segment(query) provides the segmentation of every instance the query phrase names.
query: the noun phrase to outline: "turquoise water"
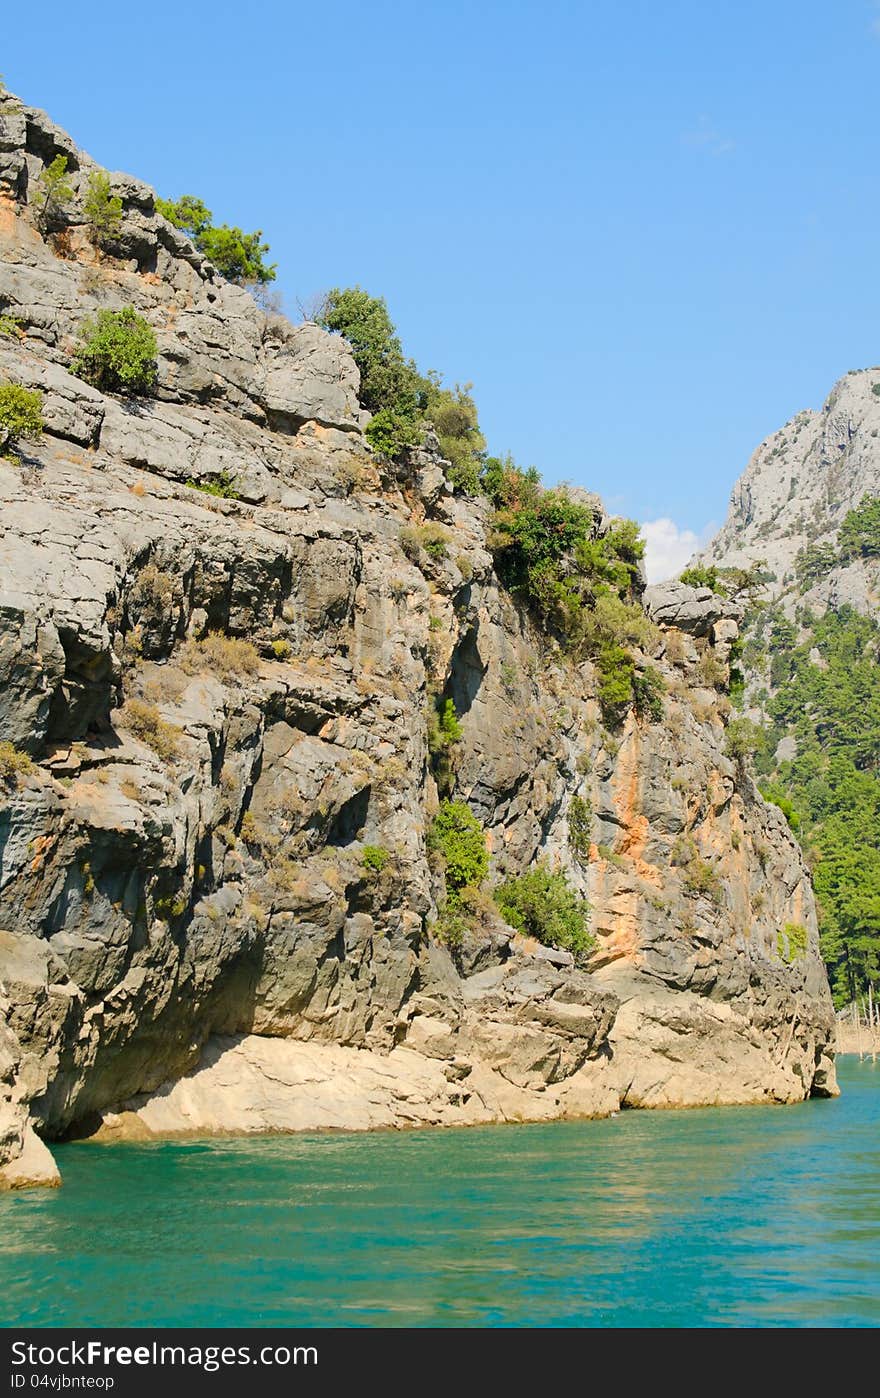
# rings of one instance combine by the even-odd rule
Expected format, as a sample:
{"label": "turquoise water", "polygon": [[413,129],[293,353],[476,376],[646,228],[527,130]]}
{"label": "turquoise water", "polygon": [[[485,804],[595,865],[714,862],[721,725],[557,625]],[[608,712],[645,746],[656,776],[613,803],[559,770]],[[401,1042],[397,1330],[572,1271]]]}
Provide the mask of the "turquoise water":
{"label": "turquoise water", "polygon": [[843,1097],[795,1107],[624,1113],[608,1121],[397,1134],[332,1134],[176,1144],[98,1146],[82,1143],[58,1148],[64,1188],[0,1196],[0,1320],[3,1324],[70,1325],[620,1326],[873,1325],[880,1323],[880,1064],[838,1059]]}

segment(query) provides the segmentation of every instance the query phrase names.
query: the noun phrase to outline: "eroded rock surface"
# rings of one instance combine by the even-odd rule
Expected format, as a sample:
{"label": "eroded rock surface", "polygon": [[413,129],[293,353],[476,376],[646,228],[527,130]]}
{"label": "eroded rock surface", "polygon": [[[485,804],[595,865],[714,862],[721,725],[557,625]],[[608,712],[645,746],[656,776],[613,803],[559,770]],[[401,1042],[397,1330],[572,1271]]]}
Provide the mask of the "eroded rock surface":
{"label": "eroded rock surface", "polygon": [[[148,187],[114,175],[125,209],[118,255],[98,257],[85,237],[76,201],[63,239],[42,235],[31,216],[34,184],[54,153],[68,154],[79,202],[92,162],[40,112],[3,106],[0,126],[0,309],[21,327],[0,340],[0,375],[42,391],[47,431],[19,462],[0,460],[0,736],[34,762],[0,790],[0,1152],[8,1185],[58,1178],[42,1140],[84,1130],[203,1131],[447,1123],[598,1114],[620,1106],[780,1100],[833,1091],[833,1018],[818,949],[810,881],[784,820],[724,752],[726,665],[738,618],[703,594],[645,595],[660,632],[651,660],[668,684],[661,722],[630,715],[613,735],[602,727],[593,668],[553,654],[493,573],[486,503],[453,495],[431,436],[404,471],[384,467],[365,442],[356,368],[342,339],[266,316],[158,215]],[[434,695],[453,698],[464,731],[455,756],[456,793],[485,823],[495,877],[545,857],[589,897],[598,950],[586,968],[491,921],[454,956],[431,935],[440,888],[424,839],[438,800],[427,749],[426,711]],[[90,388],[68,370],[77,327],[91,310],[131,304],[153,324],[161,350],[157,396],[129,401]],[[401,530],[428,520],[448,531],[445,557],[401,548]],[[779,958],[776,934],[787,921],[807,928],[807,955],[789,965]],[[568,816],[575,796],[589,812],[589,838],[574,837]],[[382,871],[364,865],[366,845],[389,853]],[[237,498],[221,498],[198,487],[231,480]],[[600,501],[594,500],[597,533],[608,527]]]}

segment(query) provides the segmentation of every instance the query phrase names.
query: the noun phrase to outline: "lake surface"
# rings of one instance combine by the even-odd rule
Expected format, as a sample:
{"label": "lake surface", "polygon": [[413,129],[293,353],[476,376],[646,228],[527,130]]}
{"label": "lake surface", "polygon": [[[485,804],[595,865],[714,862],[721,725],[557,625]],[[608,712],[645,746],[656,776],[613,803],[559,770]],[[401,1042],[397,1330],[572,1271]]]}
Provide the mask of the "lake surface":
{"label": "lake surface", "polygon": [[455,1326],[877,1326],[880,1314],[880,1064],[838,1058],[843,1097],[794,1107],[624,1113],[608,1121],[363,1135],[333,1134],[149,1145],[70,1144],[57,1150],[64,1188],[0,1196],[0,1320],[4,1325]]}

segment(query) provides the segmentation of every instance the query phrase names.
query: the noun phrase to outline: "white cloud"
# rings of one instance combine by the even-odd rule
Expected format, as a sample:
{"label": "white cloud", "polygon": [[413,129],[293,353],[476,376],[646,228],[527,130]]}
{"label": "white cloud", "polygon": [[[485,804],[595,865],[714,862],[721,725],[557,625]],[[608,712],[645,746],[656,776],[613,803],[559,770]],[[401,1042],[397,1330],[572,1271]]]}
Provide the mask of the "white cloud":
{"label": "white cloud", "polygon": [[737,147],[735,141],[717,130],[706,115],[701,115],[695,127],[683,134],[683,139],[686,144],[702,150],[716,158],[730,153]]}
{"label": "white cloud", "polygon": [[691,556],[707,542],[714,530],[714,524],[709,524],[698,534],[689,528],[681,529],[670,517],[661,518],[641,524],[641,533],[646,542],[645,563],[649,583],[664,581],[675,576],[685,567]]}

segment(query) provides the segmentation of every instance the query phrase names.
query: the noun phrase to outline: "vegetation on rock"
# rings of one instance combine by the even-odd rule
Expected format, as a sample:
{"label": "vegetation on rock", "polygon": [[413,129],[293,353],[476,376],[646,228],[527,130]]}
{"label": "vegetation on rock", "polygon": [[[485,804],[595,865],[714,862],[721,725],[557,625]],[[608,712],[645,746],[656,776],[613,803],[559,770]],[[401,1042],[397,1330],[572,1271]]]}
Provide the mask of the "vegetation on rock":
{"label": "vegetation on rock", "polygon": [[442,526],[429,522],[419,526],[405,526],[401,528],[400,535],[401,549],[411,561],[418,562],[422,551],[435,561],[440,561],[447,556],[450,535]]}
{"label": "vegetation on rock", "polygon": [[465,886],[479,886],[488,871],[488,855],[484,830],[480,822],[464,802],[444,800],[431,825],[428,836],[428,848],[439,856],[443,868],[448,896],[455,897]]}
{"label": "vegetation on rock", "polygon": [[539,863],[519,876],[505,880],[494,889],[494,899],[505,920],[515,929],[545,944],[569,951],[578,959],[585,959],[595,944],[588,925],[589,908],[587,902],[570,884],[562,870],[552,870],[543,863]]}
{"label": "vegetation on rock", "polygon": [[66,206],[73,199],[74,191],[68,175],[68,157],[59,154],[41,173],[37,181],[37,190],[33,202],[36,219],[42,231],[46,232],[59,217]]}
{"label": "vegetation on rock", "polygon": [[382,455],[394,460],[421,442],[425,425],[429,420],[436,430],[441,450],[450,463],[448,474],[451,483],[467,493],[476,494],[480,492],[480,478],[486,443],[479,426],[477,409],[468,383],[445,389],[441,375],[432,369],[423,375],[412,359],[407,359],[384,299],[373,297],[359,287],[330,290],[317,319],[328,330],[342,334],[350,344],[361,375],[360,400],[373,415],[365,433],[373,448]]}
{"label": "vegetation on rock", "polygon": [[103,391],[131,394],[147,394],[154,388],[157,375],[157,346],[155,336],[147,321],[130,306],[117,311],[103,309],[83,323],[80,332],[80,346],[71,364],[72,372]]}
{"label": "vegetation on rock", "polygon": [[806,954],[808,939],[807,929],[803,925],[788,922],[777,934],[777,954],[788,964],[792,964],[802,959]]}
{"label": "vegetation on rock", "polygon": [[259,653],[254,645],[245,639],[230,636],[218,631],[211,631],[202,640],[189,640],[181,650],[179,660],[181,667],[189,673],[198,673],[205,670],[211,670],[226,680],[244,675],[253,675],[258,671],[260,662]]}
{"label": "vegetation on rock", "polygon": [[591,842],[592,810],[589,800],[575,794],[569,805],[567,821],[568,826],[569,846],[578,863],[584,866],[588,862]]}
{"label": "vegetation on rock", "polygon": [[35,770],[35,765],[30,756],[7,741],[0,741],[0,784],[8,788],[15,786],[19,778],[24,778],[32,774]]}
{"label": "vegetation on rock", "polygon": [[109,175],[103,171],[95,171],[90,175],[84,203],[84,215],[90,239],[99,249],[111,246],[120,233],[123,209],[121,197],[113,195]]}
{"label": "vegetation on rock", "polygon": [[262,230],[245,234],[240,228],[223,224],[218,226],[213,223],[213,215],[203,201],[192,195],[184,195],[176,201],[157,198],[156,205],[159,212],[174,226],[184,232],[198,248],[227,280],[242,285],[263,285],[275,280],[278,265],[265,263],[265,257],[270,250],[268,244],[262,241]]}
{"label": "vegetation on rock", "polygon": [[20,441],[37,439],[43,430],[42,399],[40,392],[9,383],[0,383],[0,451],[14,450]]}
{"label": "vegetation on rock", "polygon": [[454,701],[450,698],[442,699],[438,696],[429,704],[427,724],[427,744],[433,774],[441,796],[448,796],[454,785],[455,749],[462,737],[463,731],[456,712]]}
{"label": "vegetation on rock", "polygon": [[705,587],[722,596],[727,596],[726,590],[719,579],[719,571],[717,567],[700,563],[691,566],[683,571],[680,575],[680,581],[684,584],[696,588]]}
{"label": "vegetation on rock", "polygon": [[838,544],[841,558],[847,561],[857,557],[880,557],[880,496],[866,494],[855,509],[849,511],[842,523],[838,537]]}
{"label": "vegetation on rock", "polygon": [[376,876],[381,874],[389,863],[391,857],[389,852],[381,847],[367,844],[363,846],[361,853],[361,861],[363,868],[368,874]]}
{"label": "vegetation on rock", "polygon": [[168,762],[178,753],[181,732],[178,728],[164,720],[155,706],[136,698],[130,698],[119,711],[119,723],[138,739],[153,749],[162,760]]}
{"label": "vegetation on rock", "polygon": [[235,487],[235,478],[226,471],[216,473],[198,478],[189,478],[186,482],[187,486],[218,498],[237,500],[241,498]]}
{"label": "vegetation on rock", "polygon": [[[866,990],[867,984],[880,985],[880,626],[846,606],[819,619],[804,615],[804,635],[799,639],[798,629],[770,608],[757,618],[751,637],[753,663],[762,664],[767,643],[772,648],[771,674],[772,692],[762,697],[767,717],[755,758],[763,788],[783,810],[801,840],[811,866],[819,909],[821,945],[838,1004]],[[777,759],[775,754],[781,738],[794,738],[795,756]]]}

